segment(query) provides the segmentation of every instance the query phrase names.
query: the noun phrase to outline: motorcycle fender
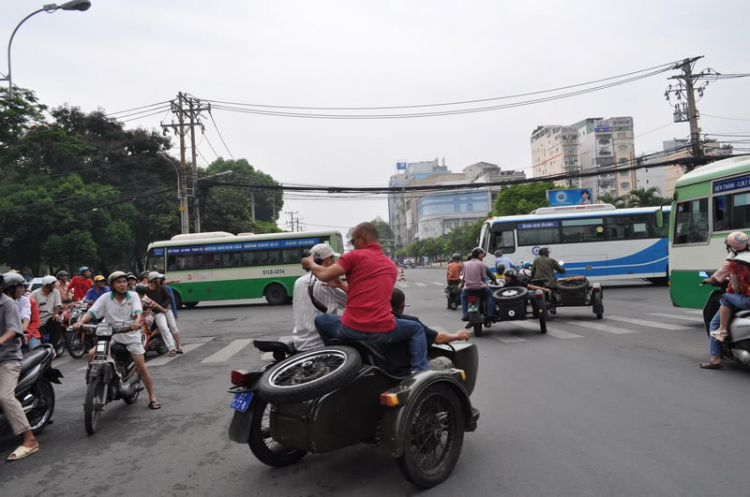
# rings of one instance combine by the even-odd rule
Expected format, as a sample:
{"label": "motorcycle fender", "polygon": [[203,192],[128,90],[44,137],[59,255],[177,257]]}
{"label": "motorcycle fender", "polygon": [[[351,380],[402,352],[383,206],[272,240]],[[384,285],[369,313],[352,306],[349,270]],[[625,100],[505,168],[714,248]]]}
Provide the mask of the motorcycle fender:
{"label": "motorcycle fender", "polygon": [[53,383],[57,384],[61,384],[59,379],[63,377],[62,373],[57,369],[49,367],[44,373],[43,376]]}
{"label": "motorcycle fender", "polygon": [[461,371],[456,369],[438,371],[434,370],[418,373],[410,376],[403,380],[399,385],[383,393],[395,395],[398,400],[398,405],[391,407],[383,406],[383,414],[381,430],[380,451],[385,455],[396,458],[401,456],[406,438],[406,419],[409,403],[417,400],[425,389],[436,383],[444,383],[450,386],[458,395],[463,408],[467,431],[474,431],[477,421],[472,419],[472,409],[468,394],[463,385]]}
{"label": "motorcycle fender", "polygon": [[109,364],[96,364],[89,367],[88,380],[92,380],[98,377],[102,378],[103,383],[107,384],[111,381],[113,373],[112,374],[112,369]]}
{"label": "motorcycle fender", "polygon": [[484,321],[483,316],[481,313],[477,312],[469,312],[469,324],[474,324],[483,323]]}
{"label": "motorcycle fender", "polygon": [[249,443],[254,411],[257,396],[254,396],[246,412],[242,412],[235,410],[228,430],[228,438],[232,441],[243,444]]}

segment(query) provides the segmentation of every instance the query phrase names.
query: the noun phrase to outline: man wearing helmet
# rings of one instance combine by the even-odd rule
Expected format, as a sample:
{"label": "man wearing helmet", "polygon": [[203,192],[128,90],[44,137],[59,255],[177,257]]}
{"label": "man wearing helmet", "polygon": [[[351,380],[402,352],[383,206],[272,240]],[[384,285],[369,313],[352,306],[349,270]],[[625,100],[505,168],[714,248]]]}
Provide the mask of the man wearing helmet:
{"label": "man wearing helmet", "polygon": [[554,259],[550,257],[550,251],[549,247],[542,247],[539,251],[539,255],[533,262],[531,273],[533,279],[538,279],[545,280],[546,287],[553,289],[557,288],[557,282],[556,273],[565,273],[565,269]]}
{"label": "man wearing helmet", "polygon": [[[121,271],[114,271],[109,277],[110,293],[97,300],[94,304],[82,318],[74,324],[73,328],[77,330],[92,319],[103,319],[110,323],[131,323],[131,332],[115,334],[111,341],[124,345],[130,353],[149,396],[149,409],[160,409],[161,407],[154,393],[153,382],[146,365],[144,356],[145,352],[142,345],[140,328],[142,315],[142,307],[140,299],[137,293],[127,291],[127,281],[126,274]],[[93,360],[94,348],[89,351],[89,360]]]}
{"label": "man wearing helmet", "polygon": [[463,316],[461,320],[468,321],[468,295],[467,290],[483,290],[486,306],[486,317],[493,316],[495,304],[492,292],[485,282],[485,278],[489,277],[496,283],[497,281],[494,275],[483,262],[485,252],[481,247],[476,247],[472,251],[470,260],[464,264],[464,289],[461,296]]}
{"label": "man wearing helmet", "polygon": [[451,260],[447,267],[447,283],[449,286],[458,285],[460,282],[460,278],[462,273],[463,267],[460,260],[461,259],[459,253],[454,253]]}
{"label": "man wearing helmet", "polygon": [[106,284],[106,279],[102,275],[98,275],[94,277],[94,283],[91,289],[88,290],[84,298],[85,301],[93,303],[99,298],[106,293],[110,292],[110,288]]}
{"label": "man wearing helmet", "polygon": [[7,459],[11,461],[21,459],[38,451],[39,445],[32,432],[26,416],[20,403],[15,397],[15,391],[22,368],[22,359],[21,346],[24,335],[19,312],[14,299],[23,294],[25,281],[22,276],[16,273],[7,273],[0,276],[0,286],[3,290],[0,294],[0,407],[5,415],[15,435],[23,435],[24,441]]}
{"label": "man wearing helmet", "polygon": [[62,313],[62,302],[60,294],[55,288],[57,280],[54,276],[49,275],[42,278],[42,286],[31,293],[30,297],[36,300],[40,314],[40,330],[41,334],[49,334],[49,343],[56,346],[62,336],[63,329],[61,325]]}
{"label": "man wearing helmet", "polygon": [[69,280],[69,275],[66,271],[62,270],[56,274],[57,281],[55,287],[59,291],[63,304],[70,302],[71,298],[71,293],[68,288]]}
{"label": "man wearing helmet", "polygon": [[67,288],[73,292],[73,301],[78,301],[83,300],[86,294],[92,285],[91,275],[91,271],[87,266],[82,266],[79,270],[79,275],[73,277]]}
{"label": "man wearing helmet", "polygon": [[725,242],[728,255],[725,262],[720,269],[704,282],[722,282],[729,276],[730,283],[725,294],[721,298],[721,307],[710,322],[709,351],[709,360],[699,365],[702,369],[718,369],[723,368],[720,347],[717,341],[723,342],[729,335],[727,329],[733,313],[737,309],[750,309],[750,237],[742,232],[733,232],[728,235]]}
{"label": "man wearing helmet", "polygon": [[497,250],[494,255],[495,255],[495,265],[498,275],[502,275],[506,270],[512,269],[516,269],[516,268],[511,261],[501,250]]}

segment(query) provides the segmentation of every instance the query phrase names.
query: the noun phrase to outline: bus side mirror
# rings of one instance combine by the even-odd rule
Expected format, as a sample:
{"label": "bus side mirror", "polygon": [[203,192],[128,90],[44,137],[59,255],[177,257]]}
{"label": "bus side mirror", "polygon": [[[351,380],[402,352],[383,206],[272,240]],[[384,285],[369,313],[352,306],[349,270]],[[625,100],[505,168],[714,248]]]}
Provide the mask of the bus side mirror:
{"label": "bus side mirror", "polygon": [[655,213],[655,223],[658,228],[662,228],[664,225],[664,215],[663,211],[660,207]]}

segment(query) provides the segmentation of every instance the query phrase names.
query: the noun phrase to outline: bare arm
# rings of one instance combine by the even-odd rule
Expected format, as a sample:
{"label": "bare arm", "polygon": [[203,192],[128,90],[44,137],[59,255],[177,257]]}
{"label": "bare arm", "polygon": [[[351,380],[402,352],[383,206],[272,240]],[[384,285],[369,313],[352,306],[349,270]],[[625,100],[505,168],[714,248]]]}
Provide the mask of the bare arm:
{"label": "bare arm", "polygon": [[334,264],[327,268],[316,264],[313,260],[313,256],[308,257],[301,260],[303,268],[310,270],[317,279],[323,282],[327,282],[345,274],[344,268],[338,264]]}
{"label": "bare arm", "polygon": [[16,331],[12,330],[7,330],[0,338],[0,345],[4,344],[9,341],[16,337]]}
{"label": "bare arm", "polygon": [[744,290],[745,290],[742,286],[740,281],[736,274],[732,273],[730,273],[730,279],[733,287],[736,293],[740,294],[744,294]]}

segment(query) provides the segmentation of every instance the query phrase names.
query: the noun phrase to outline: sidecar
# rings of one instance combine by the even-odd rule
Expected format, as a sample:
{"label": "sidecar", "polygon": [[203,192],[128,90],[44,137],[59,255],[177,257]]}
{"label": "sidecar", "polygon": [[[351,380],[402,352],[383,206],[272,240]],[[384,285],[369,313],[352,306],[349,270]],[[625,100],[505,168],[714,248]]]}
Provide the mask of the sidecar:
{"label": "sidecar", "polygon": [[[377,446],[384,455],[394,458],[405,478],[419,487],[433,487],[448,478],[459,459],[465,432],[475,431],[479,414],[470,401],[478,375],[478,352],[473,343],[431,346],[428,354],[447,368],[400,376],[388,359],[389,350],[363,341],[333,341],[329,346],[305,352],[295,353],[265,370],[255,372],[233,371],[231,393],[235,394],[231,406],[235,411],[229,429],[229,439],[239,443],[248,443],[255,456],[263,463],[276,467],[286,466],[298,461],[308,453],[325,453],[360,443]],[[289,354],[288,345],[278,342],[278,357]]]}

